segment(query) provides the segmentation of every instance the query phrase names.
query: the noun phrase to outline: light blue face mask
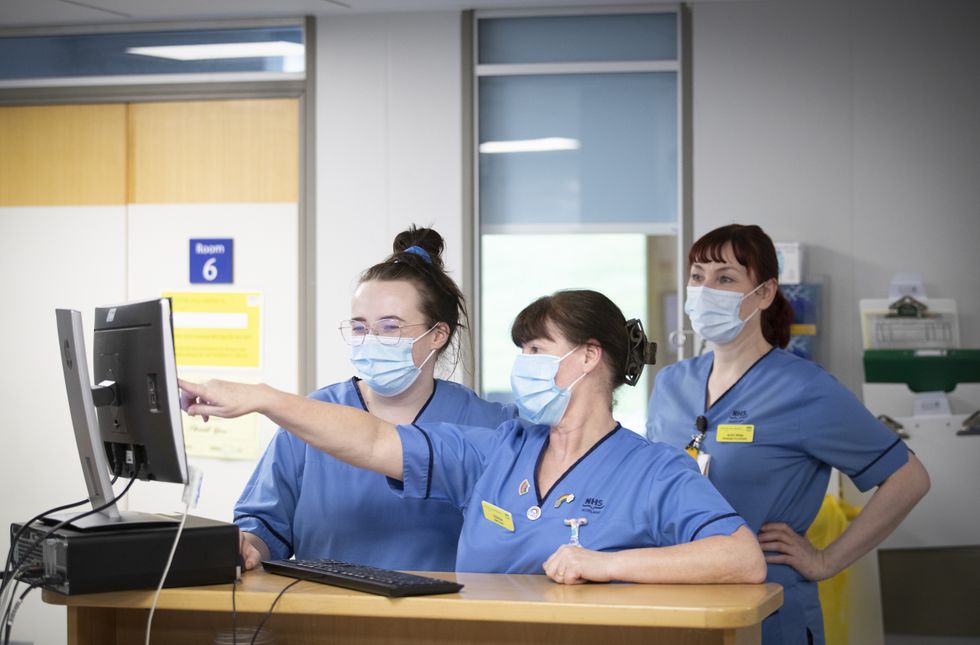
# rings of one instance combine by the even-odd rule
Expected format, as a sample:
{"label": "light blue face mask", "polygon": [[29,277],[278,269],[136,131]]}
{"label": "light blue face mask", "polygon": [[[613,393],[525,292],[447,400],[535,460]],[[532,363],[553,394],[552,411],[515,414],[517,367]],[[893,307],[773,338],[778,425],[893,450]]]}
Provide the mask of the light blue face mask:
{"label": "light blue face mask", "polygon": [[396,344],[388,345],[381,343],[377,336],[370,334],[365,336],[361,344],[352,347],[351,362],[360,377],[374,392],[384,397],[395,397],[407,390],[418,379],[421,369],[436,352],[434,348],[418,367],[415,366],[412,354],[413,344],[435,329],[435,325],[415,339],[402,338]]}
{"label": "light blue face mask", "polygon": [[691,321],[693,330],[700,336],[709,341],[720,344],[728,343],[738,336],[747,321],[759,312],[758,308],[743,321],[738,317],[742,300],[761,288],[765,282],[745,294],[735,291],[720,290],[702,286],[688,286],[684,310]]}
{"label": "light blue face mask", "polygon": [[520,416],[534,423],[551,426],[557,425],[563,416],[569,403],[571,388],[587,374],[582,375],[566,388],[562,389],[556,385],[555,378],[561,361],[580,347],[576,347],[561,357],[542,354],[519,354],[515,359],[511,375],[511,385]]}

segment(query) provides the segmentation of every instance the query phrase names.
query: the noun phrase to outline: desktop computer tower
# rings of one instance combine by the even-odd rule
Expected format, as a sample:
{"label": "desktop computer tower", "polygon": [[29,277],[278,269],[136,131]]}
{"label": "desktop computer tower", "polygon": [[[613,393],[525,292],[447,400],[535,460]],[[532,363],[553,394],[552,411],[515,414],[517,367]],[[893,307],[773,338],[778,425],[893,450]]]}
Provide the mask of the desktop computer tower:
{"label": "desktop computer tower", "polygon": [[[59,529],[29,554],[30,545],[52,528],[41,523],[34,523],[21,536],[14,548],[15,562],[21,562],[26,554],[28,565],[18,577],[26,581],[40,581],[44,589],[68,595],[139,589],[155,589],[160,580],[177,531],[177,524],[136,528],[87,530]],[[164,587],[172,587],[223,584],[233,582],[239,573],[239,531],[236,525],[188,515]],[[11,540],[23,524],[14,522],[11,526]],[[166,515],[167,520],[180,516]]]}

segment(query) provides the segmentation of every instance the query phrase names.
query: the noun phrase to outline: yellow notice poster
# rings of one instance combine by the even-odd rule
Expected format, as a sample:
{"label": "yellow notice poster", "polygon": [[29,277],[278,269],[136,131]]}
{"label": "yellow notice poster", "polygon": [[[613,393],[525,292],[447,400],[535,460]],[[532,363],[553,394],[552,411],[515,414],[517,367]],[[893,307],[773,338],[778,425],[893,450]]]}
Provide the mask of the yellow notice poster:
{"label": "yellow notice poster", "polygon": [[190,456],[220,459],[239,460],[254,460],[260,455],[259,442],[258,415],[251,414],[234,419],[223,419],[211,416],[206,423],[199,417],[191,417],[182,413],[185,444],[185,452]]}
{"label": "yellow notice poster", "polygon": [[163,293],[163,297],[172,297],[176,362],[179,367],[227,367],[260,368],[261,331],[260,326],[262,297],[259,293],[197,292]]}

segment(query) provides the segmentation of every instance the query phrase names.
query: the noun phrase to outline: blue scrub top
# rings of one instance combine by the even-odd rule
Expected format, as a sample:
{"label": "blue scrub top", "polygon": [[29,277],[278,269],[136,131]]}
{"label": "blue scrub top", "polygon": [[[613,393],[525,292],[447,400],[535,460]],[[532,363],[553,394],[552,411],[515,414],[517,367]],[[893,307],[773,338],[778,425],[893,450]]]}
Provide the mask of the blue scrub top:
{"label": "blue scrub top", "polygon": [[[456,506],[436,500],[402,500],[390,492],[383,475],[348,465],[279,429],[258,463],[235,507],[235,523],[244,531],[256,534],[268,545],[273,559],[296,558],[330,558],[392,569],[431,571],[453,571],[457,544],[463,518]],[[436,380],[433,394],[415,418],[417,422],[449,421],[476,426],[495,427],[517,415],[515,407],[486,402],[466,387],[449,381]],[[309,396],[313,399],[368,410],[357,387],[357,378],[320,389]]]}
{"label": "blue scrub top", "polygon": [[[825,496],[832,466],[849,476],[863,492],[877,486],[908,461],[908,447],[868,411],[855,396],[818,365],[780,349],[773,349],[752,366],[743,377],[708,409],[707,405],[707,383],[713,364],[713,352],[663,368],[657,376],[648,413],[647,438],[679,447],[685,447],[695,433],[696,416],[705,415],[709,426],[701,448],[711,455],[709,479],[756,533],[765,522],[784,522],[802,536],[814,520]],[[769,564],[767,580],[784,585],[784,606],[763,624],[763,640],[767,645],[807,643],[807,628],[817,643],[823,643],[823,627],[816,584],[806,580],[790,566]],[[754,425],[753,441],[745,443],[718,442],[718,424]]]}
{"label": "blue scrub top", "polygon": [[[578,530],[582,547],[609,552],[635,548],[673,545],[715,535],[729,535],[744,523],[683,452],[662,444],[653,444],[618,424],[556,482],[550,491],[537,490],[535,473],[549,441],[550,428],[519,419],[508,422],[495,431],[467,429],[448,424],[419,424],[398,426],[404,451],[404,482],[389,480],[393,489],[410,498],[447,500],[464,511],[464,523],[457,556],[457,571],[504,573],[543,574],[543,562],[561,546],[570,542],[571,530],[563,520],[585,518],[588,522]],[[485,516],[483,501],[509,513],[513,531],[492,521]],[[532,507],[540,508],[540,517],[531,520],[527,512]]]}

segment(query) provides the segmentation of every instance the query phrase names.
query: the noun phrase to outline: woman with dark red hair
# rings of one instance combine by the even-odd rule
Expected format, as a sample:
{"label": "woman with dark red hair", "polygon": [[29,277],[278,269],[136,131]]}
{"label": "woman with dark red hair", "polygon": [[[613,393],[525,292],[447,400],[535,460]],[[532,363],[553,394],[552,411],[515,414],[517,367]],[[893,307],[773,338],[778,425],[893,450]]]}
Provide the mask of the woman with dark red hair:
{"label": "woman with dark red hair", "polygon": [[[767,580],[784,586],[784,605],[763,623],[763,642],[768,645],[824,643],[823,626],[816,581],[834,576],[883,541],[930,488],[925,468],[903,442],[869,413],[853,394],[817,365],[785,351],[793,310],[778,288],[776,251],[770,238],[760,227],[733,224],[711,231],[697,241],[689,252],[690,272],[685,309],[695,332],[714,346],[712,352],[666,367],[658,374],[650,403],[647,438],[685,448],[701,469],[757,535],[768,564]],[[805,537],[827,490],[831,467],[846,473],[861,490],[877,489],[863,511],[837,540],[819,551]]]}

